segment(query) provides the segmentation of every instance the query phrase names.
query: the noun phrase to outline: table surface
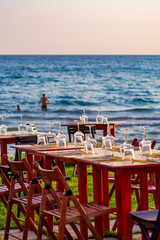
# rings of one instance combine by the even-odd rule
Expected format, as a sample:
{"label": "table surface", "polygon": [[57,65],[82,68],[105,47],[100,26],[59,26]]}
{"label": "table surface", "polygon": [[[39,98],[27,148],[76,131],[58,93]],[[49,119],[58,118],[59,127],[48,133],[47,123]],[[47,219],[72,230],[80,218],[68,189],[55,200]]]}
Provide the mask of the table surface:
{"label": "table surface", "polygon": [[65,150],[63,151],[71,150],[80,149],[84,147],[82,146],[77,146],[73,143],[68,142],[66,143],[67,147],[66,148],[60,147],[58,147],[58,146],[54,144],[40,145],[36,144],[17,145],[11,146],[11,148],[19,149],[21,150],[28,151],[26,150],[31,150],[36,152],[37,151],[52,151]]}
{"label": "table surface", "polygon": [[[95,121],[90,122],[92,121],[85,123],[79,123],[79,125],[108,125],[107,123],[98,123]],[[120,125],[126,123],[126,121],[116,121],[112,122],[109,122],[109,125],[111,124],[112,125]],[[76,120],[75,122],[67,123],[62,123],[61,126],[68,126],[77,125],[77,124]]]}
{"label": "table surface", "polygon": [[126,159],[122,159],[119,149],[119,146],[115,146],[113,147],[113,151],[102,149],[101,147],[95,148],[95,152],[94,154],[90,153],[86,153],[83,148],[83,146],[77,146],[73,143],[67,143],[67,148],[58,147],[55,145],[49,144],[45,146],[43,145],[39,145],[35,144],[31,145],[20,145],[10,146],[13,148],[20,149],[24,151],[32,151],[36,152],[41,153],[48,156],[59,157],[67,161],[74,161],[83,162],[87,164],[100,165],[106,167],[107,167],[113,170],[113,168],[118,169],[123,168],[123,169],[127,168],[144,167],[144,165],[149,168],[151,165],[155,165],[160,164],[160,151],[158,150],[153,150],[152,155],[150,156],[141,157],[140,151],[136,148],[135,149],[135,159],[133,160]]}
{"label": "table surface", "polygon": [[[132,239],[132,222],[129,213],[131,210],[131,173],[141,173],[141,180],[140,184],[144,187],[141,190],[141,195],[142,201],[141,205],[142,209],[147,209],[147,197],[148,193],[147,188],[147,173],[151,172],[157,173],[157,177],[159,177],[160,165],[160,150],[154,150],[151,156],[144,157],[145,159],[141,158],[140,151],[135,148],[135,160],[123,160],[120,155],[119,146],[113,146],[114,151],[107,151],[101,148],[95,148],[95,154],[87,154],[83,149],[74,149],[75,145],[72,143],[65,149],[57,149],[57,147],[51,148],[54,146],[38,146],[37,144],[31,145],[20,145],[14,147],[27,151],[30,155],[38,154],[41,156],[45,156],[45,160],[48,168],[50,166],[52,156],[59,161],[57,163],[60,168],[62,162],[67,162],[79,165],[78,171],[78,182],[79,194],[81,202],[87,201],[87,170],[86,165],[93,165],[93,178],[94,197],[98,199],[107,194],[105,188],[101,182],[102,176],[106,179],[108,177],[102,174],[101,170],[115,172],[116,203],[117,209],[117,218],[118,234],[119,238],[124,237],[124,240],[128,240]],[[158,186],[156,192],[157,196],[159,196],[159,188]],[[155,179],[158,180],[156,184],[160,184],[160,179]],[[103,190],[103,194],[101,193]]]}
{"label": "table surface", "polygon": [[[154,150],[152,155],[150,156],[145,157],[141,157],[140,151],[136,150],[135,153],[135,159],[133,160],[126,159],[122,159],[121,155],[119,151],[110,151],[106,152],[106,150],[101,148],[96,148],[94,154],[87,154],[83,149],[59,151],[43,151],[43,154],[50,156],[59,157],[66,159],[75,159],[75,160],[80,162],[84,162],[88,164],[101,165],[105,167],[105,166],[111,168],[127,168],[144,167],[144,165],[150,167],[151,165],[155,165],[160,164],[160,151],[156,150]],[[40,152],[40,151],[41,150],[37,151]]]}
{"label": "table surface", "polygon": [[19,137],[31,136],[40,135],[46,134],[48,133],[40,132],[26,132],[28,131],[23,132],[15,131],[10,131],[12,132],[8,132],[4,135],[1,135],[0,133],[0,139],[5,139]]}

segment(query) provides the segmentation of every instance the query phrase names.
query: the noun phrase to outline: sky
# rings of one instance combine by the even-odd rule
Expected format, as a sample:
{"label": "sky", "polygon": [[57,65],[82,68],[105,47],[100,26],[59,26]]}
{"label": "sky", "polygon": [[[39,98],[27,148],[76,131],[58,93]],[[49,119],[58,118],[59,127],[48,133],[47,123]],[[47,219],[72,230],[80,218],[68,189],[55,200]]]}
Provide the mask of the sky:
{"label": "sky", "polygon": [[0,54],[154,54],[160,54],[160,0],[0,0]]}

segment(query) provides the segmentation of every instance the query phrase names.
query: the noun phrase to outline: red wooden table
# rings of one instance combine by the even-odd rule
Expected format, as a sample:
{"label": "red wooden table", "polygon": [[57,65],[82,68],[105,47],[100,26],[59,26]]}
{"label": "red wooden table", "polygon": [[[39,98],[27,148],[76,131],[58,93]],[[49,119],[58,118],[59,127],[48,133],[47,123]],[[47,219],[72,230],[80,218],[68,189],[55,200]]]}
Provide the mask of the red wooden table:
{"label": "red wooden table", "polygon": [[[103,150],[96,149],[96,151],[101,152],[98,158],[99,159],[95,159],[96,154],[94,155],[82,155],[74,153],[70,154],[66,151],[62,152],[50,149],[50,151],[42,151],[39,149],[34,149],[31,146],[26,148],[21,146],[16,146],[16,148],[22,149],[26,151],[26,155],[31,165],[33,160],[33,155],[43,156],[44,160],[44,167],[50,170],[53,156],[56,160],[56,164],[64,173],[64,163],[66,162],[74,164],[77,164],[79,198],[80,202],[88,202],[87,171],[87,165],[92,165],[93,173],[93,195],[95,200],[109,206],[109,190],[108,172],[113,172],[115,175],[116,204],[117,210],[117,225],[118,239],[131,240],[132,238],[132,224],[131,217],[129,213],[132,209],[131,204],[131,197],[132,193],[131,188],[131,174],[140,174],[140,194],[141,202],[140,207],[142,211],[148,209],[148,180],[147,173],[156,173],[156,192],[157,200],[159,199],[160,191],[160,164],[155,162],[139,161],[126,161],[119,159],[121,158],[113,157],[112,159],[108,157],[105,160],[103,157],[104,153],[106,155]],[[107,216],[104,223],[102,218],[95,219],[95,226],[102,237],[104,228],[109,229],[109,219]],[[81,231],[85,239],[88,239],[88,232],[86,227],[81,222]],[[61,186],[57,185],[58,189],[61,190]],[[115,151],[115,155],[117,154]]]}
{"label": "red wooden table", "polygon": [[[67,143],[67,148],[64,149],[63,147],[58,147],[54,145],[51,145],[51,144],[47,146],[48,145],[44,146],[35,144],[33,145],[15,145],[10,147],[19,150],[23,150],[21,151],[25,152],[25,156],[28,161],[33,168],[33,157],[35,161],[36,160],[37,160],[41,157],[47,158],[40,152],[45,151],[53,151],[51,152],[57,151],[61,151],[74,150],[84,148],[80,146],[75,146],[75,144],[71,143]],[[44,167],[47,169],[51,168],[51,162],[52,157],[48,160],[50,161],[44,161]],[[28,177],[28,181],[30,180]],[[64,173],[64,168],[63,171]]]}
{"label": "red wooden table", "polygon": [[7,145],[11,144],[15,144],[18,138],[21,137],[27,137],[34,136],[40,134],[45,134],[41,132],[33,132],[35,133],[29,132],[25,132],[25,133],[17,131],[13,131],[11,132],[7,132],[7,135],[0,135],[0,139],[1,151],[1,164],[4,165],[6,164],[5,160],[3,159],[3,155],[6,154],[7,154]]}
{"label": "red wooden table", "polygon": [[[108,125],[109,124],[105,123],[89,122],[87,123],[78,123],[81,125],[95,125],[95,129],[98,130],[103,130],[103,136],[106,136],[108,132]],[[109,122],[110,132],[111,130],[111,136],[112,134],[115,138],[115,127],[116,125],[120,125],[126,123],[126,121],[117,121],[113,122]],[[60,125],[64,126],[75,126],[78,124],[76,123],[64,123]]]}

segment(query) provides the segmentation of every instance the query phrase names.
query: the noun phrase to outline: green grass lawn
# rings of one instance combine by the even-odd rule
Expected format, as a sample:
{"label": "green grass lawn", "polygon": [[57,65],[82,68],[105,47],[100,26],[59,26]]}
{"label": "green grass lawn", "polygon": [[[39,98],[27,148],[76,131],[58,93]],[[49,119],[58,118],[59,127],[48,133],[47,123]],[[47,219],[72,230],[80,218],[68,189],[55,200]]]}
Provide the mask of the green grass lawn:
{"label": "green grass lawn", "polygon": [[[72,165],[66,164],[66,175],[72,177],[70,178],[72,179],[68,180],[68,184],[69,184],[74,194],[78,195],[78,179],[76,174],[76,176],[72,176],[74,166]],[[90,166],[88,166],[88,200],[91,201],[93,200],[93,184],[92,171],[92,167]],[[1,230],[4,229],[5,225],[6,217],[6,209],[0,200],[0,228]],[[135,194],[133,192],[132,197],[132,209],[135,210],[136,210],[137,207]],[[115,193],[114,193],[110,201],[110,207],[115,207]],[[149,205],[153,207],[154,207],[154,203],[153,196],[151,193],[149,196]],[[14,222],[12,220],[11,222],[11,228],[16,228],[16,226]],[[114,215],[109,216],[113,219],[117,217]],[[16,205],[14,208],[14,212],[16,213],[17,209]],[[38,222],[38,216],[36,216],[36,225]],[[1,178],[0,180],[0,185],[1,183]],[[111,186],[113,184],[110,184],[110,188]],[[113,175],[112,173],[109,174]]]}

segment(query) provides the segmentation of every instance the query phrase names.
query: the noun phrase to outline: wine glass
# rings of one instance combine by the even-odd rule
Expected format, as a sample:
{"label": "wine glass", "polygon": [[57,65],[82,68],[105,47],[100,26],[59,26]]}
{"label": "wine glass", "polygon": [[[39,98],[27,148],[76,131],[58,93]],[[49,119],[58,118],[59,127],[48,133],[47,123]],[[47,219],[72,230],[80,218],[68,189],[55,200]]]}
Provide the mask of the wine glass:
{"label": "wine glass", "polygon": [[87,123],[88,122],[88,118],[85,114],[85,112],[86,108],[83,108],[83,114],[84,115],[80,116],[80,122],[83,123]]}
{"label": "wine glass", "polygon": [[92,143],[90,142],[85,141],[85,143],[84,150],[88,153],[90,153],[94,154],[95,152],[94,151],[94,147]]}
{"label": "wine glass", "polygon": [[34,132],[34,126],[31,125],[33,124],[29,124],[27,127],[27,131],[30,132]]}
{"label": "wine glass", "polygon": [[102,137],[102,148],[103,148],[107,149],[112,150],[113,145],[115,140],[115,137],[111,135],[109,123],[107,118],[108,131],[108,134],[106,136]]}
{"label": "wine glass", "polygon": [[40,145],[46,145],[46,136],[44,135],[37,135],[37,144]]}
{"label": "wine glass", "polygon": [[144,136],[142,140],[139,144],[140,152],[141,152],[141,156],[150,155],[152,154],[151,143],[151,141],[146,139],[146,127],[145,126],[141,126],[139,127],[144,129]]}
{"label": "wine glass", "polygon": [[92,129],[93,125],[88,125],[89,129],[89,137],[87,138],[87,142],[88,142],[92,143],[95,148],[97,144],[97,143],[96,139],[92,137],[91,127]]}
{"label": "wine glass", "polygon": [[84,141],[84,135],[79,129],[79,122],[77,122],[78,130],[75,134],[74,132],[74,141],[75,145],[83,145]]}
{"label": "wine glass", "polygon": [[94,154],[94,148],[96,147],[97,143],[97,142],[93,137],[92,139],[91,131],[92,125],[88,125],[89,129],[89,132],[90,134],[86,141],[84,142],[85,144],[84,149],[87,153],[92,152],[90,153]]}
{"label": "wine glass", "polygon": [[6,116],[1,116],[2,120],[2,125],[0,127],[0,132],[2,135],[6,135],[7,130],[7,126],[5,125],[4,124],[4,117]]}
{"label": "wine glass", "polygon": [[19,132],[25,132],[26,130],[26,126],[27,125],[23,124],[23,116],[21,116],[21,122],[19,126],[18,127]]}
{"label": "wine glass", "polygon": [[56,140],[58,147],[62,147],[66,148],[67,147],[66,144],[66,135],[62,133],[61,128],[61,123],[59,123],[60,128],[60,132],[57,134],[56,139]]}
{"label": "wine glass", "polygon": [[108,125],[108,118],[104,116],[103,119],[103,123],[107,123]]}
{"label": "wine glass", "polygon": [[103,115],[100,114],[100,111],[98,111],[98,114],[96,118],[96,122],[99,123],[103,123]]}
{"label": "wine glass", "polygon": [[127,129],[120,129],[124,131],[125,135],[125,139],[124,143],[120,146],[120,150],[122,158],[123,159],[128,159],[130,160],[135,159],[134,150],[134,148],[131,144],[127,143]]}
{"label": "wine glass", "polygon": [[56,135],[57,134],[52,131],[52,121],[49,121],[50,126],[50,130],[47,134],[46,136],[47,140],[47,143],[50,144],[57,144]]}

